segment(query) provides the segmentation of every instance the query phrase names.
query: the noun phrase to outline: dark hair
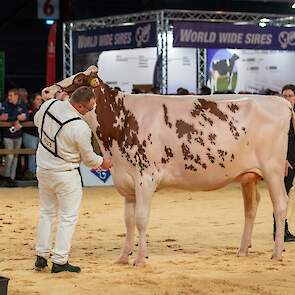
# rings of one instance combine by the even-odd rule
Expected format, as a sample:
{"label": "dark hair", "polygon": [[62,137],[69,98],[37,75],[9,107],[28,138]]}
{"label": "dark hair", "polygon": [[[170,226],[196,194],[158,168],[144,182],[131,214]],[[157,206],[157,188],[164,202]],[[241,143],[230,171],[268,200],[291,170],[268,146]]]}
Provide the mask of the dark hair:
{"label": "dark hair", "polygon": [[293,91],[294,95],[295,93],[295,85],[291,84],[286,84],[288,85],[283,86],[281,93],[282,93],[286,90],[290,90]]}
{"label": "dark hair", "polygon": [[200,93],[198,94],[203,95],[210,95],[211,93],[211,89],[208,87],[204,85],[202,87],[201,85]]}
{"label": "dark hair", "polygon": [[30,96],[30,102],[32,102],[37,98],[35,97],[40,96],[42,95],[38,92],[34,92],[36,93],[32,93]]}
{"label": "dark hair", "polygon": [[38,92],[34,92],[36,93],[32,93],[30,96],[30,98],[28,104],[29,107],[32,108],[35,100],[37,96],[41,96],[42,95]]}
{"label": "dark hair", "polygon": [[133,88],[131,93],[134,94],[142,94],[143,92],[141,89],[137,88]]}
{"label": "dark hair", "polygon": [[187,89],[183,88],[178,88],[177,90],[177,94],[180,95],[189,95],[189,91]]}
{"label": "dark hair", "polygon": [[87,103],[93,98],[95,98],[95,95],[92,89],[86,86],[82,86],[78,88],[71,94],[70,100],[77,103],[81,103],[83,102]]}

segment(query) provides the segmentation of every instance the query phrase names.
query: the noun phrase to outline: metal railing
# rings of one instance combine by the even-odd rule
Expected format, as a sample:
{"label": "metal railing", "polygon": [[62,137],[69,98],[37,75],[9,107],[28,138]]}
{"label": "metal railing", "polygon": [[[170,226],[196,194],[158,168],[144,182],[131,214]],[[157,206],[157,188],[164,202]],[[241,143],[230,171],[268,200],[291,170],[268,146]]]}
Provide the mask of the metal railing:
{"label": "metal railing", "polygon": [[[27,155],[31,155],[36,153],[36,149],[28,148],[22,148],[12,149],[0,148],[0,156],[3,155],[14,154]],[[9,127],[13,126],[14,122],[0,121],[0,128]],[[21,122],[22,128],[30,127],[34,127],[36,128],[33,122],[31,121]]]}

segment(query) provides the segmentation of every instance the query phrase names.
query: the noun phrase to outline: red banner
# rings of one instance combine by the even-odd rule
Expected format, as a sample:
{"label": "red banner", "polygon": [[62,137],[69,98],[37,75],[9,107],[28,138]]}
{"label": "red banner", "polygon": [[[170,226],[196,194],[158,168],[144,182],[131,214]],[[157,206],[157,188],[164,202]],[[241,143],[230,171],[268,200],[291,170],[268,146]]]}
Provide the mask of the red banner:
{"label": "red banner", "polygon": [[46,86],[49,86],[56,82],[56,35],[57,25],[55,22],[51,27],[48,36],[47,58],[47,65],[46,82]]}

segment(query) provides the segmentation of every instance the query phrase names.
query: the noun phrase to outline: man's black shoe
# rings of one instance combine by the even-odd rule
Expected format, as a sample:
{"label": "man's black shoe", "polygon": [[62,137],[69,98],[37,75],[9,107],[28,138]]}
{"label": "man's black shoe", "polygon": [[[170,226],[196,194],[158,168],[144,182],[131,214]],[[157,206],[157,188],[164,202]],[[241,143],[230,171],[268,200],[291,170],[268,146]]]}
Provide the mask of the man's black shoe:
{"label": "man's black shoe", "polygon": [[295,242],[295,236],[289,231],[287,219],[285,221],[285,228],[284,241],[287,242]]}
{"label": "man's black shoe", "polygon": [[8,180],[10,178],[2,175],[1,175],[0,176],[0,180]]}
{"label": "man's black shoe", "polygon": [[79,273],[81,272],[81,268],[78,266],[74,266],[70,264],[68,262],[65,264],[61,265],[54,263],[52,263],[52,266],[51,273],[57,273],[65,271]]}
{"label": "man's black shoe", "polygon": [[[290,233],[286,232],[285,233],[284,238],[284,242],[295,242],[295,236],[293,235],[289,232]],[[275,232],[273,235],[273,239],[275,242]]]}
{"label": "man's black shoe", "polygon": [[[295,242],[295,236],[289,231],[288,222],[286,218],[285,223],[285,227],[284,238],[284,242]],[[273,240],[275,241],[276,228],[275,219],[274,219],[273,236]]]}
{"label": "man's black shoe", "polygon": [[42,271],[44,268],[48,266],[47,261],[46,259],[40,256],[37,256],[35,264],[35,270],[38,271]]}
{"label": "man's black shoe", "polygon": [[295,236],[289,232],[289,230],[285,231],[284,241],[287,242],[295,242]]}
{"label": "man's black shoe", "polygon": [[9,187],[17,187],[17,185],[16,181],[10,178],[7,180],[6,186]]}

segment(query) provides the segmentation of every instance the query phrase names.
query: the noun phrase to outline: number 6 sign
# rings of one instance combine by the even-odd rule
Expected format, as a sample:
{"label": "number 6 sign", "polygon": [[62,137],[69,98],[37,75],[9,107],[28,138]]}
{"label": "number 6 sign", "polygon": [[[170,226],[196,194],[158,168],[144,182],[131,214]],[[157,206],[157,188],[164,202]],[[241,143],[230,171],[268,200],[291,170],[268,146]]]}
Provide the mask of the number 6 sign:
{"label": "number 6 sign", "polygon": [[41,19],[58,19],[59,17],[59,0],[38,0],[38,18]]}

